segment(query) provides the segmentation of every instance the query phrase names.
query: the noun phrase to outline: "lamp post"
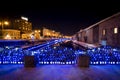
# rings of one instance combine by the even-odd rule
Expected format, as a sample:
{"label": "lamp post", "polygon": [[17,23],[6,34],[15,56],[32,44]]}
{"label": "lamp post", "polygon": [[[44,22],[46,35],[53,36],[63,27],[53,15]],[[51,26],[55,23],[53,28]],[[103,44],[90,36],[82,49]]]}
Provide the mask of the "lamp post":
{"label": "lamp post", "polygon": [[1,21],[0,23],[1,29],[0,34],[0,38],[3,38],[3,33],[4,35],[3,28],[4,30],[4,25],[9,25],[9,22],[7,21]]}
{"label": "lamp post", "polygon": [[1,21],[0,24],[2,28],[2,31],[4,29],[4,25],[9,25],[9,22],[7,21]]}

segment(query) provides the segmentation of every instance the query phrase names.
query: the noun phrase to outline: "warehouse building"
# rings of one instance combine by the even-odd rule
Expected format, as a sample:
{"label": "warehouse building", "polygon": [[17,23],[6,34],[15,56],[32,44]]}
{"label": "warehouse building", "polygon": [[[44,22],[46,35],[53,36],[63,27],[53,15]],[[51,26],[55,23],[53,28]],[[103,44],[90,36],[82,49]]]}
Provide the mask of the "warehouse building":
{"label": "warehouse building", "polygon": [[75,36],[78,41],[81,41],[94,44],[106,44],[104,45],[108,44],[106,45],[116,46],[120,45],[120,12],[118,13],[113,15],[98,22],[86,28],[81,30],[78,32],[77,33]]}

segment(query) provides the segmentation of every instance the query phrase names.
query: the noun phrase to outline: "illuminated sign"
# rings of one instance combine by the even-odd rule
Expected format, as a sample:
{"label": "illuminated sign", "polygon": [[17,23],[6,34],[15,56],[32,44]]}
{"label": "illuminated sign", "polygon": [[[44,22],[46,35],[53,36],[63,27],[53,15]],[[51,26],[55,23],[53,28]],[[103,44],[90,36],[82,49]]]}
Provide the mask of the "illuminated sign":
{"label": "illuminated sign", "polygon": [[28,18],[24,17],[21,17],[21,19],[28,21]]}

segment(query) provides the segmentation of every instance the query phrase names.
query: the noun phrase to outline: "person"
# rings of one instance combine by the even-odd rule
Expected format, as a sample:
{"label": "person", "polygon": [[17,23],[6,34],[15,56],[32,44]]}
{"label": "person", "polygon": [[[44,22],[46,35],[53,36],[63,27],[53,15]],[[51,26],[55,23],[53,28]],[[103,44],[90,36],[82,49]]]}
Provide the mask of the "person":
{"label": "person", "polygon": [[87,36],[84,36],[84,41],[87,42]]}
{"label": "person", "polygon": [[35,39],[34,34],[31,35],[32,43],[34,46],[34,41]]}

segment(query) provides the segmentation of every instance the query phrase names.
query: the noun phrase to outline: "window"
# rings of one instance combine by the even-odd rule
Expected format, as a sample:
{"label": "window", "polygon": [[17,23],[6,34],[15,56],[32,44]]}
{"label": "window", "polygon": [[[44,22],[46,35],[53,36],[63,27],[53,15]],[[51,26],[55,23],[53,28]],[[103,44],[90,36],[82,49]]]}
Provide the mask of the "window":
{"label": "window", "polygon": [[103,36],[104,35],[106,34],[106,30],[104,29],[102,32]]}
{"label": "window", "polygon": [[114,34],[117,34],[118,32],[118,28],[114,28]]}

